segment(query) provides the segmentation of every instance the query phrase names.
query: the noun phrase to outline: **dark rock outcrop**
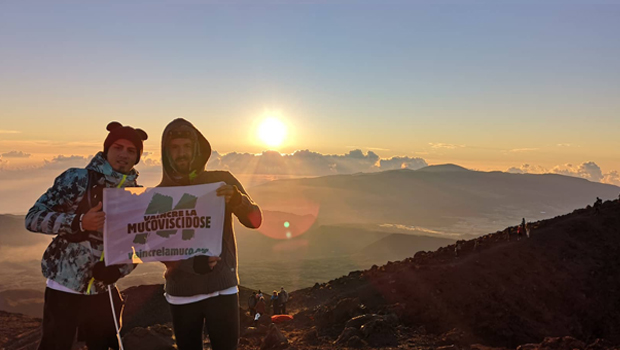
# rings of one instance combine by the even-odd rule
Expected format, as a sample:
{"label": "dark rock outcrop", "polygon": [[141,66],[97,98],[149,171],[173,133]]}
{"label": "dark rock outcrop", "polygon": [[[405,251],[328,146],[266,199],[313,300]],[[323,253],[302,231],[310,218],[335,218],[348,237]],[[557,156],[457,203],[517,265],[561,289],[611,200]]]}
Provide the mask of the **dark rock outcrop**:
{"label": "dark rock outcrop", "polygon": [[287,338],[283,335],[275,324],[271,324],[267,334],[263,340],[260,347],[261,350],[277,350],[286,349],[289,345]]}

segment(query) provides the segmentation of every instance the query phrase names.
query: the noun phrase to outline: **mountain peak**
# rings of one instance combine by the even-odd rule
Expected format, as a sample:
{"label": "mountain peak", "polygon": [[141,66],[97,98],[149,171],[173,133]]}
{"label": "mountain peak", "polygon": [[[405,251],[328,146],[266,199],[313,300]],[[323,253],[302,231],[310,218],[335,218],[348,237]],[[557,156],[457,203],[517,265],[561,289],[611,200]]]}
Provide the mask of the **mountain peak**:
{"label": "mountain peak", "polygon": [[455,164],[448,163],[448,164],[431,165],[417,170],[419,172],[466,172],[471,171],[465,168]]}

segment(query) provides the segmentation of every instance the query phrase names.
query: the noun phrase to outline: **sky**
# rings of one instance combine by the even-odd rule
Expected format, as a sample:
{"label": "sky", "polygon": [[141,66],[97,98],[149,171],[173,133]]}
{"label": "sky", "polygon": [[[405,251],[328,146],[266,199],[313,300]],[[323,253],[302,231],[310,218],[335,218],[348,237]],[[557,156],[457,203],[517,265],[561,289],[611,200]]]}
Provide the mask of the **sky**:
{"label": "sky", "polygon": [[[286,176],[318,175],[453,163],[472,169],[566,174],[620,185],[620,59],[620,2],[609,1],[586,5],[575,2],[462,2],[365,4],[315,2],[297,3],[171,4],[108,1],[105,5],[92,2],[56,4],[24,2],[0,2],[0,199],[0,213],[9,209],[7,198],[16,198],[25,186],[39,194],[25,197],[31,204],[67,166],[82,166],[102,147],[108,122],[115,120],[149,132],[142,169],[148,186],[158,179],[160,136],[166,124],[178,116],[190,120],[203,132],[217,152],[209,166],[252,172],[239,163],[256,161],[255,157],[271,158],[278,166],[261,169],[261,175]],[[257,134],[263,120],[272,117],[281,121],[287,130],[282,144],[269,146]]]}

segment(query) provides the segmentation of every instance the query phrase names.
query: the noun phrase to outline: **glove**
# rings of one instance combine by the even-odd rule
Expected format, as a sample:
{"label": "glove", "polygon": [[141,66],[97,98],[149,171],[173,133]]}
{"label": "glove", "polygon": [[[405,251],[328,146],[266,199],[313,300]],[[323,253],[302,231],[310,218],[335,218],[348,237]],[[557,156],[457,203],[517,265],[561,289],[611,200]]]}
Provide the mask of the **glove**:
{"label": "glove", "polygon": [[208,256],[200,255],[202,256],[198,256],[194,257],[193,266],[194,272],[195,272],[202,275],[206,274],[212,271],[212,270],[209,265],[209,258]]}
{"label": "glove", "polygon": [[217,257],[200,255],[193,258],[193,268],[195,273],[203,275],[211,272],[217,263],[222,258]]}
{"label": "glove", "polygon": [[115,283],[121,277],[120,266],[118,265],[105,266],[105,262],[101,261],[95,264],[92,271],[93,277],[97,280],[102,282],[107,285]]}

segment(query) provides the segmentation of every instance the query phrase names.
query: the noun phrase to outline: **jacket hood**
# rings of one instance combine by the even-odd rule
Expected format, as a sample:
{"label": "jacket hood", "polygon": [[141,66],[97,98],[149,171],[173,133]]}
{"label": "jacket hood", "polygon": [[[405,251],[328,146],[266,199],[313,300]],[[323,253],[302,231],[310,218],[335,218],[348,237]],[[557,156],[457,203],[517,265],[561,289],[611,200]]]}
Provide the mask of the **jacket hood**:
{"label": "jacket hood", "polygon": [[[194,127],[192,123],[182,118],[178,118],[169,123],[163,131],[161,149],[163,173],[160,185],[170,186],[171,185],[188,185],[190,181],[204,171],[211,154],[211,146],[207,140],[198,129]],[[189,174],[183,174],[178,172],[175,168],[171,158],[168,153],[168,145],[173,138],[178,137],[179,134],[188,135],[194,144],[194,154],[193,158],[190,162],[190,170]]]}
{"label": "jacket hood", "polygon": [[[111,184],[116,184],[127,181],[134,184],[139,174],[135,168],[132,169],[129,174],[123,174],[114,170],[110,164],[103,155],[103,152],[98,152],[86,167],[86,169],[89,169],[99,173],[105,176],[107,182]],[[126,178],[123,180],[124,176]]]}

